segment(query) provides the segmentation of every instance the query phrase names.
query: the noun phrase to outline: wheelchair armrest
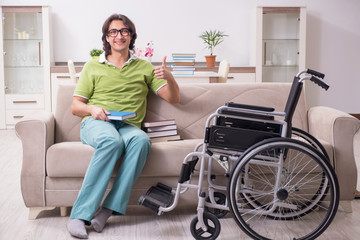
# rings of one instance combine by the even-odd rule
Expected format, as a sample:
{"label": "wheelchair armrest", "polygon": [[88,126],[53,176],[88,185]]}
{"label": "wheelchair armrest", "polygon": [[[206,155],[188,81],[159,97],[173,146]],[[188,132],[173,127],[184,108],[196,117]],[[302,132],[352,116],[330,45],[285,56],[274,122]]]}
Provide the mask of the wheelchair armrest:
{"label": "wheelchair armrest", "polygon": [[224,106],[236,108],[240,108],[254,110],[268,112],[272,112],[276,110],[273,108],[261,106],[252,105],[242,104],[231,102],[227,102]]}
{"label": "wheelchair armrest", "polygon": [[265,115],[253,113],[238,112],[229,110],[221,109],[220,109],[218,113],[221,114],[236,116],[241,117],[251,118],[255,119],[268,120],[274,120],[274,116],[270,115]]}

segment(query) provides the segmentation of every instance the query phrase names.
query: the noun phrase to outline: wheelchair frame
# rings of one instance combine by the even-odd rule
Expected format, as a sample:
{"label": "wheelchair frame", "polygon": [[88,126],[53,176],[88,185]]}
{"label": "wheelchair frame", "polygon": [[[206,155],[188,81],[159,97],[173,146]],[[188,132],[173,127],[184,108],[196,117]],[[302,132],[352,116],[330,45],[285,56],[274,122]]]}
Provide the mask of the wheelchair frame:
{"label": "wheelchair frame", "polygon": [[[254,239],[280,239],[278,228],[263,232],[252,219],[256,218],[262,222],[264,217],[278,220],[287,226],[293,220],[302,218],[318,208],[324,212],[324,217],[319,215],[315,228],[307,230],[304,236],[296,234],[290,239],[314,239],[324,232],[330,224],[336,213],[339,201],[339,189],[336,176],[334,171],[328,162],[328,157],[322,145],[311,135],[301,130],[292,127],[292,118],[303,87],[303,81],[310,80],[327,90],[329,86],[318,78],[324,78],[324,74],[309,69],[298,72],[294,79],[284,112],[276,112],[273,108],[232,103],[227,103],[209,116],[206,122],[205,137],[204,142],[198,144],[184,159],[176,190],[161,184],[149,190],[147,194],[140,197],[139,204],[143,205],[157,211],[158,215],[171,211],[177,206],[180,196],[190,189],[197,189],[198,198],[197,215],[191,223],[190,230],[195,239],[216,239],[220,233],[220,223],[218,219],[230,211],[240,228],[249,236]],[[229,179],[227,186],[216,184],[212,172],[214,160],[225,170],[225,175]],[[315,191],[305,193],[310,196],[301,201],[289,200],[290,196],[308,184],[315,186]],[[294,157],[301,155],[302,159],[296,159],[302,167],[300,175],[298,167],[291,166],[291,161],[286,158],[294,153]],[[271,187],[264,187],[257,183],[259,175],[271,183]],[[195,173],[199,174],[197,183],[191,183],[191,176]],[[208,195],[203,191],[206,174],[208,185]],[[282,179],[285,175],[292,178],[282,187]],[[295,172],[290,176],[284,169],[291,169]],[[292,135],[300,136],[300,140],[291,139]],[[284,231],[288,240],[290,229]],[[327,207],[322,207],[323,202],[330,203]],[[309,168],[313,171],[302,176]],[[199,170],[194,169],[200,160]],[[208,209],[214,209],[213,213]],[[257,170],[257,173],[250,172]],[[208,166],[206,171],[206,162]]]}

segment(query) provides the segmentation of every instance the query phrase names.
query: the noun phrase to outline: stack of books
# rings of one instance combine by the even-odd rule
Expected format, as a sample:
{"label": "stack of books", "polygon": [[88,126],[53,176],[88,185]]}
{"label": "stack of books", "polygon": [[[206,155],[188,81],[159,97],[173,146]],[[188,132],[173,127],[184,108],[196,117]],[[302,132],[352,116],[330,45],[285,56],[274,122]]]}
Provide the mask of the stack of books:
{"label": "stack of books", "polygon": [[153,142],[172,141],[181,139],[179,134],[177,132],[177,128],[176,123],[174,119],[168,119],[166,120],[152,121],[148,121],[143,123],[143,129],[147,134],[151,140]]}
{"label": "stack of books", "polygon": [[194,75],[195,67],[195,60],[196,54],[192,53],[173,53],[172,55],[172,59],[173,61],[171,66],[173,75]]}

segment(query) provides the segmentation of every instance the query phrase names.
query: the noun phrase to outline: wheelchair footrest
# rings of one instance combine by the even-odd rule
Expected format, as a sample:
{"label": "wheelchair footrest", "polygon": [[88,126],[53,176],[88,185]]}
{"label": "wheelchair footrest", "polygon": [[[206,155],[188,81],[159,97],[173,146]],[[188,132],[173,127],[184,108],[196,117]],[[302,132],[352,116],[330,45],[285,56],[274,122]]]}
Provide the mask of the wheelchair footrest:
{"label": "wheelchair footrest", "polygon": [[158,212],[159,207],[167,207],[171,204],[173,197],[172,188],[161,183],[159,183],[155,186],[152,186],[147,192],[145,195],[140,196],[139,201],[138,199],[138,204],[149,208],[154,211]]}

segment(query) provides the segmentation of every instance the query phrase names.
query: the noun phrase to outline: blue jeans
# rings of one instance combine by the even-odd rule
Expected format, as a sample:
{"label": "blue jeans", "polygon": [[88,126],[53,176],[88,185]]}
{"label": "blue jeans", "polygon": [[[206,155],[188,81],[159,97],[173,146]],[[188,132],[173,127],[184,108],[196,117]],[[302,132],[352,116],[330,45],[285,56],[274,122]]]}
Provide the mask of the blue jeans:
{"label": "blue jeans", "polygon": [[151,146],[150,140],[146,133],[137,127],[121,121],[115,121],[109,122],[98,120],[94,120],[91,116],[81,123],[80,137],[83,143],[94,147],[95,151],[92,157],[85,176],[83,182],[82,186],[76,201],[73,206],[70,217],[87,221],[92,219],[104,196],[116,163],[124,152],[123,159],[115,179],[112,189],[106,197],[102,206],[111,210],[118,214],[125,214],[127,204],[129,200],[132,187],[142,170],[150,152]]}

